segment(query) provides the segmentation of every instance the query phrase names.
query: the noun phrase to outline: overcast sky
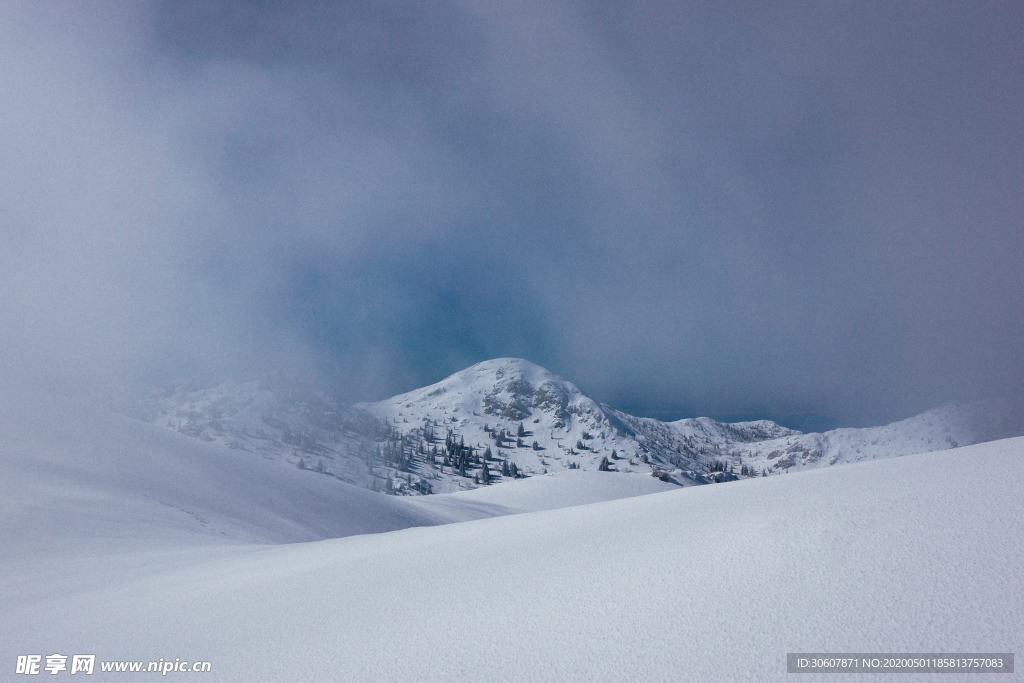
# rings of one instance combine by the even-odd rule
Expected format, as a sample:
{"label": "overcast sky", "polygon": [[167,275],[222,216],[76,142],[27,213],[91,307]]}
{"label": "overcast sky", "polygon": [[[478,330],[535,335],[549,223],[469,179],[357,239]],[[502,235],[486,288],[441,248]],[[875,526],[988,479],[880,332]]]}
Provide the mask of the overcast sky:
{"label": "overcast sky", "polygon": [[188,377],[246,377],[273,370],[315,379],[349,401],[381,398],[430,383],[475,362],[499,356],[525,357],[573,381],[597,399],[634,413],[662,417],[772,418],[801,429],[882,424],[949,401],[993,397],[1020,406],[1024,376],[1024,4],[1017,2],[409,2],[185,1],[146,3],[11,1],[0,7],[0,332],[5,376],[74,390]]}

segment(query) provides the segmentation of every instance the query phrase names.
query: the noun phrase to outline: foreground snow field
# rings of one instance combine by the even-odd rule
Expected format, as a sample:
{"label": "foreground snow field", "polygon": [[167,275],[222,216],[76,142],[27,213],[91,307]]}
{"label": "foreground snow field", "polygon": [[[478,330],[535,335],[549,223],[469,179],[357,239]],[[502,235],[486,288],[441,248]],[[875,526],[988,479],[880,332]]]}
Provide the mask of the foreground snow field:
{"label": "foreground snow field", "polygon": [[[785,678],[786,652],[1022,652],[1024,604],[1024,438],[723,484],[656,491],[661,481],[616,473],[572,472],[449,496],[410,500],[375,495],[307,472],[272,467],[142,423],[68,408],[58,424],[30,407],[3,415],[0,616],[1,667],[12,681],[17,654],[96,653],[98,661],[202,660],[212,662],[211,674],[183,676],[221,681],[648,681],[777,680]],[[448,522],[524,510],[540,511],[453,523]]]}

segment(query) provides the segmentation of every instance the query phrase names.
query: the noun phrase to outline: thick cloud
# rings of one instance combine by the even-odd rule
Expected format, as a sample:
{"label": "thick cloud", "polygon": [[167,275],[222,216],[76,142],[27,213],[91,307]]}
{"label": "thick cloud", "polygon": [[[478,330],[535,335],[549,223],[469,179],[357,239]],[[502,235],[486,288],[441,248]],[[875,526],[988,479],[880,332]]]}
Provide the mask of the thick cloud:
{"label": "thick cloud", "polygon": [[187,374],[243,374],[275,369],[319,378],[351,400],[380,397],[433,381],[472,362],[503,354],[530,358],[579,383],[601,400],[648,415],[774,416],[793,427],[817,427],[893,420],[947,400],[994,396],[1019,403],[1024,372],[1018,348],[1023,337],[1024,173],[1024,13],[1014,4],[945,3],[855,5],[675,3],[244,2],[236,1],[144,4],[130,14],[102,2],[69,9],[10,2],[3,11],[0,193],[2,320],[9,373],[87,386],[106,380],[149,382]]}

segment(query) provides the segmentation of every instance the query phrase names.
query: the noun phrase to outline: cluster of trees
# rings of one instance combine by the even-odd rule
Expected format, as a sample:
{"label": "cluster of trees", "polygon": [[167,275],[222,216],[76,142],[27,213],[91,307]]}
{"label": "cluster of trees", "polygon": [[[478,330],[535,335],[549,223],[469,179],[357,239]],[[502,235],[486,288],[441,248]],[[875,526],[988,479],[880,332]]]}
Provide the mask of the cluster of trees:
{"label": "cluster of trees", "polygon": [[[463,436],[456,442],[452,431],[448,430],[445,441],[443,464],[457,470],[460,476],[467,477],[467,468],[481,465],[481,457],[479,451],[472,446],[466,446]],[[489,461],[491,454],[489,446],[484,453],[484,457]]]}
{"label": "cluster of trees", "polygon": [[767,476],[767,470],[761,470],[759,475],[757,468],[743,464],[741,467],[740,474],[746,476],[752,477],[761,476]]}
{"label": "cluster of trees", "polygon": [[399,471],[408,472],[413,459],[413,453],[411,448],[409,448],[404,439],[399,439],[394,441],[388,440],[379,445],[379,458],[385,467],[393,467]]}
{"label": "cluster of trees", "polygon": [[[503,428],[492,428],[485,423],[484,431],[490,434],[499,448],[506,447],[506,441],[512,441],[512,436]],[[526,444],[523,438],[531,434],[525,428],[524,423],[520,422],[516,430],[515,445],[518,448],[525,448]],[[531,446],[533,450],[538,451],[542,449],[538,441],[534,440]]]}
{"label": "cluster of trees", "polygon": [[[403,485],[400,477],[393,478],[389,473],[382,487],[375,477],[370,489],[376,492],[382,492],[389,495],[395,495],[402,491]],[[411,490],[427,495],[432,493],[432,488],[430,484],[422,480],[413,480],[411,474],[406,474],[404,485]]]}
{"label": "cluster of trees", "polygon": [[[736,474],[734,465],[731,465],[723,461],[714,460],[707,463],[709,472],[727,472],[731,474]],[[766,471],[758,471],[755,467],[742,464],[739,471],[739,475],[752,477],[759,476],[767,476]]]}
{"label": "cluster of trees", "polygon": [[[375,476],[373,489],[389,493],[396,492],[407,486],[413,490],[429,493],[431,486],[421,479],[415,482],[410,473],[421,467],[441,467],[442,471],[450,467],[452,474],[472,479],[479,484],[489,484],[499,476],[517,478],[524,476],[516,464],[501,457],[501,452],[497,451],[497,458],[491,446],[466,445],[464,436],[457,435],[452,429],[446,429],[443,441],[438,439],[438,431],[433,423],[426,421],[422,428],[411,430],[404,434],[390,426],[382,443],[375,444],[368,449],[361,445],[368,470]],[[377,480],[378,474],[374,470],[375,465],[397,470],[393,475],[406,482],[392,480],[392,472],[387,472],[387,478],[382,487]],[[502,444],[502,438],[509,438],[506,431],[497,431],[496,440]]]}
{"label": "cluster of trees", "polygon": [[507,432],[504,428],[500,429],[491,429],[485,425],[485,431],[489,432],[498,447],[503,447],[505,442],[508,438]]}

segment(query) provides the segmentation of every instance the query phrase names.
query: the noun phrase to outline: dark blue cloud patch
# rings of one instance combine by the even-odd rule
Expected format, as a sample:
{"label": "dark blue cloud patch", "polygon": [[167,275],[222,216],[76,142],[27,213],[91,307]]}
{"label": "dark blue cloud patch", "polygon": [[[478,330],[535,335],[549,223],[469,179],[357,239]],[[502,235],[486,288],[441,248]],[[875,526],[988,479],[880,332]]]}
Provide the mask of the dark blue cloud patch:
{"label": "dark blue cloud patch", "polygon": [[[336,392],[353,401],[390,392],[393,386],[407,384],[418,386],[434,381],[438,372],[450,374],[481,358],[517,354],[540,358],[550,355],[546,313],[523,283],[528,279],[529,262],[518,260],[518,253],[493,243],[483,243],[470,228],[449,242],[417,248],[395,245],[377,251],[372,258],[337,261],[299,261],[291,265],[280,291],[270,298],[266,313],[282,326],[298,330],[319,353],[318,373]],[[382,357],[366,367],[360,359]]]}

